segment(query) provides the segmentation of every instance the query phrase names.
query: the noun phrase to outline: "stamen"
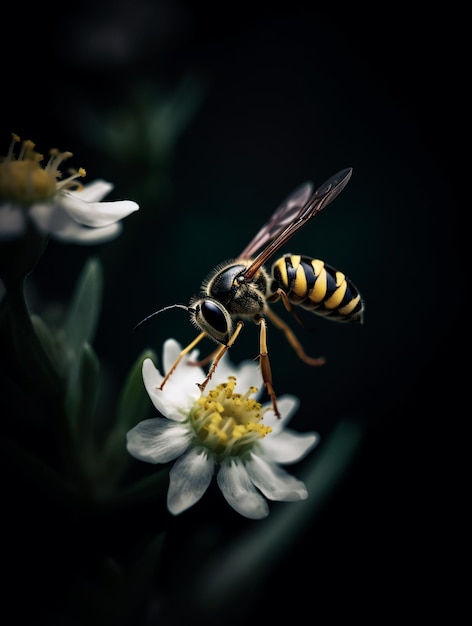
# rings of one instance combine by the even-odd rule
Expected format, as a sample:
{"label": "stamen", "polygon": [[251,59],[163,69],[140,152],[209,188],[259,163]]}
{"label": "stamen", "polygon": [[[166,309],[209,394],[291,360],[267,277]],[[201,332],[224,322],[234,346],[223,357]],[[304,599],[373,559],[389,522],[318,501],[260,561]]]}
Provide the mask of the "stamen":
{"label": "stamen", "polygon": [[24,140],[21,146],[19,155],[17,160],[20,161],[25,159],[25,155],[31,154],[34,150],[35,144],[30,140]]}
{"label": "stamen", "polygon": [[[49,151],[49,159],[45,167],[39,165],[45,157],[35,150],[35,143],[29,139],[21,141],[20,137],[12,132],[12,139],[6,157],[0,158],[0,201],[14,202],[27,207],[37,202],[50,201],[56,194],[66,190],[81,190],[84,186],[76,179],[86,177],[86,171],[82,167],[77,170],[71,170],[68,177],[58,182],[63,177],[58,167],[67,159],[74,155],[69,151],[62,152],[55,148]],[[15,146],[21,142],[19,153],[15,157]]]}
{"label": "stamen", "polygon": [[243,394],[235,393],[236,381],[235,376],[229,376],[227,382],[222,383],[197,400],[189,415],[195,431],[202,444],[209,448],[221,458],[231,455],[238,456],[245,453],[261,439],[270,433],[272,429],[261,422],[265,411],[260,403],[250,396],[257,393],[258,389],[252,386]]}
{"label": "stamen", "polygon": [[86,176],[86,172],[84,168],[79,168],[79,171],[72,171],[71,175],[65,179],[57,183],[57,190],[60,190],[64,188],[68,188],[69,189],[74,187],[77,188],[83,187],[80,183],[76,182],[71,185],[72,181],[74,181],[78,178]]}
{"label": "stamen", "polygon": [[14,150],[15,145],[21,141],[20,137],[16,134],[12,133],[12,138],[6,158],[6,160],[12,160],[12,158]]}
{"label": "stamen", "polygon": [[58,170],[59,165],[65,160],[73,156],[73,153],[68,151],[60,153],[58,149],[52,149],[49,151],[50,157],[46,166],[46,169],[51,170]]}

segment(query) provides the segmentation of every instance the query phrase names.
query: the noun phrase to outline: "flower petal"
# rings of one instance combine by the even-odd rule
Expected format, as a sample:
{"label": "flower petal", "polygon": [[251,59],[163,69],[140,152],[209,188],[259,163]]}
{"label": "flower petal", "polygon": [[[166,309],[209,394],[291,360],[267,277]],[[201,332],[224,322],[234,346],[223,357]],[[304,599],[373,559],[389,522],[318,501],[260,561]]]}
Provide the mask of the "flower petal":
{"label": "flower petal", "polygon": [[5,204],[0,207],[0,240],[5,240],[21,236],[26,231],[26,224],[25,215],[22,209],[12,204]]}
{"label": "flower petal", "polygon": [[272,436],[281,432],[297,410],[299,406],[299,400],[297,397],[290,395],[285,395],[277,399],[277,402],[281,417],[277,418],[271,404],[263,405],[267,409],[264,414],[264,425],[272,427]]}
{"label": "flower petal", "polygon": [[304,483],[288,473],[276,464],[258,455],[252,453],[246,461],[246,467],[249,476],[253,483],[265,496],[271,500],[284,501],[294,501],[303,500],[308,497],[308,492]]}
{"label": "flower petal", "polygon": [[81,190],[67,192],[74,197],[79,197],[82,201],[91,202],[97,202],[102,200],[109,192],[113,190],[114,186],[111,182],[98,179],[84,185]]}
{"label": "flower petal", "polygon": [[308,433],[301,433],[288,429],[283,432],[274,436],[274,431],[261,440],[260,444],[271,460],[278,463],[287,464],[294,463],[300,460],[318,444],[320,438],[318,434],[314,432]]}
{"label": "flower petal", "polygon": [[[163,364],[165,373],[169,372],[180,355],[182,351],[182,346],[176,339],[171,338],[165,341],[163,351]],[[199,357],[199,350],[194,350],[187,354],[183,357],[178,367],[188,366],[189,364],[198,361]],[[194,365],[190,365],[194,370],[198,372],[198,375],[204,377],[205,375],[203,369]]]}
{"label": "flower petal", "polygon": [[247,360],[240,363],[238,367],[233,366],[232,364],[233,370],[236,369],[236,375],[238,387],[239,390],[244,393],[250,386],[255,386],[258,390],[257,396],[261,395],[264,389],[264,383],[263,385],[262,375],[259,363],[254,361]]}
{"label": "flower petal", "polygon": [[51,237],[64,243],[70,243],[93,244],[104,243],[114,239],[122,232],[122,225],[119,223],[112,224],[108,226],[100,228],[92,228],[81,226],[77,223],[71,222],[67,229],[53,230],[50,233]]}
{"label": "flower petal", "polygon": [[62,230],[60,229],[65,229],[71,224],[76,224],[73,220],[62,211],[60,207],[51,202],[52,203],[37,203],[30,207],[29,214],[38,229],[47,235],[52,229]]}
{"label": "flower petal", "polygon": [[165,463],[175,459],[183,453],[189,446],[193,435],[192,431],[187,427],[181,424],[170,421],[164,418],[151,418],[140,422],[127,433],[127,451],[136,458],[140,460],[152,463]]}
{"label": "flower petal", "polygon": [[229,375],[236,376],[238,389],[243,393],[251,386],[256,386],[261,392],[263,385],[259,364],[253,361],[247,360],[242,362],[239,366],[235,366],[230,360],[228,352],[222,357],[211,380],[212,385],[216,386],[227,381]]}
{"label": "flower petal", "polygon": [[[184,355],[173,373],[166,384],[174,384],[180,395],[183,388],[186,394],[190,394],[192,398],[196,399],[200,396],[200,392],[198,388],[198,383],[202,382],[205,377],[205,373],[202,368],[192,364],[198,361],[199,355],[198,351],[194,350],[189,354]],[[169,339],[164,343],[163,358],[164,371],[167,373],[171,370],[182,351],[181,345],[174,339]],[[197,389],[197,395],[194,394]]]}
{"label": "flower petal", "polygon": [[179,376],[179,372],[177,369],[162,390],[159,388],[164,378],[157,369],[150,358],[144,360],[142,369],[143,381],[148,394],[153,404],[160,413],[170,419],[178,421],[183,421],[187,418],[187,414],[194,402],[199,397],[201,393],[194,380],[184,380]]}
{"label": "flower petal", "polygon": [[223,462],[217,475],[217,482],[225,498],[235,511],[248,518],[253,519],[261,519],[265,517],[269,514],[269,508],[266,500],[255,488],[248,475],[242,460],[234,457]]}
{"label": "flower petal", "polygon": [[186,453],[178,459],[170,471],[170,481],[167,499],[167,505],[170,512],[175,515],[180,513],[192,506],[199,501],[207,489],[211,481],[214,471],[214,460],[205,449],[201,448],[192,448]]}
{"label": "flower petal", "polygon": [[81,225],[72,219],[59,205],[49,204],[35,204],[30,209],[30,215],[32,219],[39,231],[65,243],[102,243],[110,240],[116,237],[120,234],[122,227],[120,223],[112,224],[102,228],[92,228]]}
{"label": "flower petal", "polygon": [[139,205],[136,202],[127,200],[108,202],[88,202],[81,199],[77,193],[73,195],[72,193],[65,192],[60,198],[60,204],[71,217],[74,221],[90,227],[104,227],[113,224],[139,209]]}
{"label": "flower petal", "polygon": [[151,388],[160,386],[164,377],[163,377],[159,371],[155,366],[151,358],[147,358],[143,361],[142,370],[143,380],[146,387],[151,387]]}

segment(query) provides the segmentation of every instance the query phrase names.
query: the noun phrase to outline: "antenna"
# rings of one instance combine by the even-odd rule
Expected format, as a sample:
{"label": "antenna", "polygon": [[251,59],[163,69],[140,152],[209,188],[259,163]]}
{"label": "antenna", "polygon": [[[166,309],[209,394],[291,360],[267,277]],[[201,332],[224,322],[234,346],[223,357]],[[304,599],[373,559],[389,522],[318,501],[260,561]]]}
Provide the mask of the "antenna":
{"label": "antenna", "polygon": [[184,310],[188,312],[189,311],[189,307],[185,305],[179,304],[175,304],[173,305],[167,306],[150,314],[142,320],[136,325],[134,326],[133,331],[134,332],[146,322],[153,317],[161,313],[172,309],[179,308]]}

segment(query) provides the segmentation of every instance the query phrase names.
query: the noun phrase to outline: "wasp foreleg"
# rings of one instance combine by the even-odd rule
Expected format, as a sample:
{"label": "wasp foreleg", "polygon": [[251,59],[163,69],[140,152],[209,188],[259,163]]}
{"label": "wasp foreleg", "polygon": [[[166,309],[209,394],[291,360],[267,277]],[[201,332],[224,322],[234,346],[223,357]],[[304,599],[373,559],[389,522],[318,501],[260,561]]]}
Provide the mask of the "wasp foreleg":
{"label": "wasp foreleg", "polygon": [[177,366],[184,356],[190,352],[206,335],[204,331],[197,336],[195,340],[190,343],[187,347],[183,349],[174,363],[170,369],[165,376],[160,386],[159,385],[159,390],[162,390],[164,386],[172,374],[175,370]]}
{"label": "wasp foreleg", "polygon": [[221,345],[216,352],[214,359],[207,375],[203,382],[197,385],[202,392],[211,378],[219,362],[228,349],[233,345],[241,330],[243,326],[242,321],[239,321],[236,326],[235,330],[233,334],[230,338],[227,344]]}

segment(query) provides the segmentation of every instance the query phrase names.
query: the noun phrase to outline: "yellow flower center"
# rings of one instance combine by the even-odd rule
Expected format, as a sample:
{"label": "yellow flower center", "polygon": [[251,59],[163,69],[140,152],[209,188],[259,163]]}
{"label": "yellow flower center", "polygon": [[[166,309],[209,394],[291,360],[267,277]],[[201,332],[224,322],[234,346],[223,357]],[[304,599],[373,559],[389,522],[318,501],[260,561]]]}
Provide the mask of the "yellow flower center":
{"label": "yellow flower center", "polygon": [[21,141],[17,134],[12,134],[12,139],[7,156],[0,158],[0,202],[12,202],[27,206],[35,203],[49,200],[54,197],[56,193],[65,189],[81,189],[81,184],[75,179],[86,176],[84,168],[69,171],[69,177],[58,182],[62,175],[58,168],[64,160],[72,156],[72,152],[60,152],[56,149],[50,150],[50,157],[44,168],[40,164],[43,160],[43,155],[35,151],[35,144],[29,140],[22,141],[18,157],[14,153],[15,145]]}
{"label": "yellow flower center", "polygon": [[239,456],[250,449],[258,441],[273,430],[261,422],[265,411],[260,403],[250,396],[257,392],[257,387],[252,387],[244,394],[234,393],[237,379],[233,376],[229,376],[228,382],[220,384],[206,395],[201,396],[190,411],[190,419],[194,429],[201,442],[221,458],[229,456]]}

